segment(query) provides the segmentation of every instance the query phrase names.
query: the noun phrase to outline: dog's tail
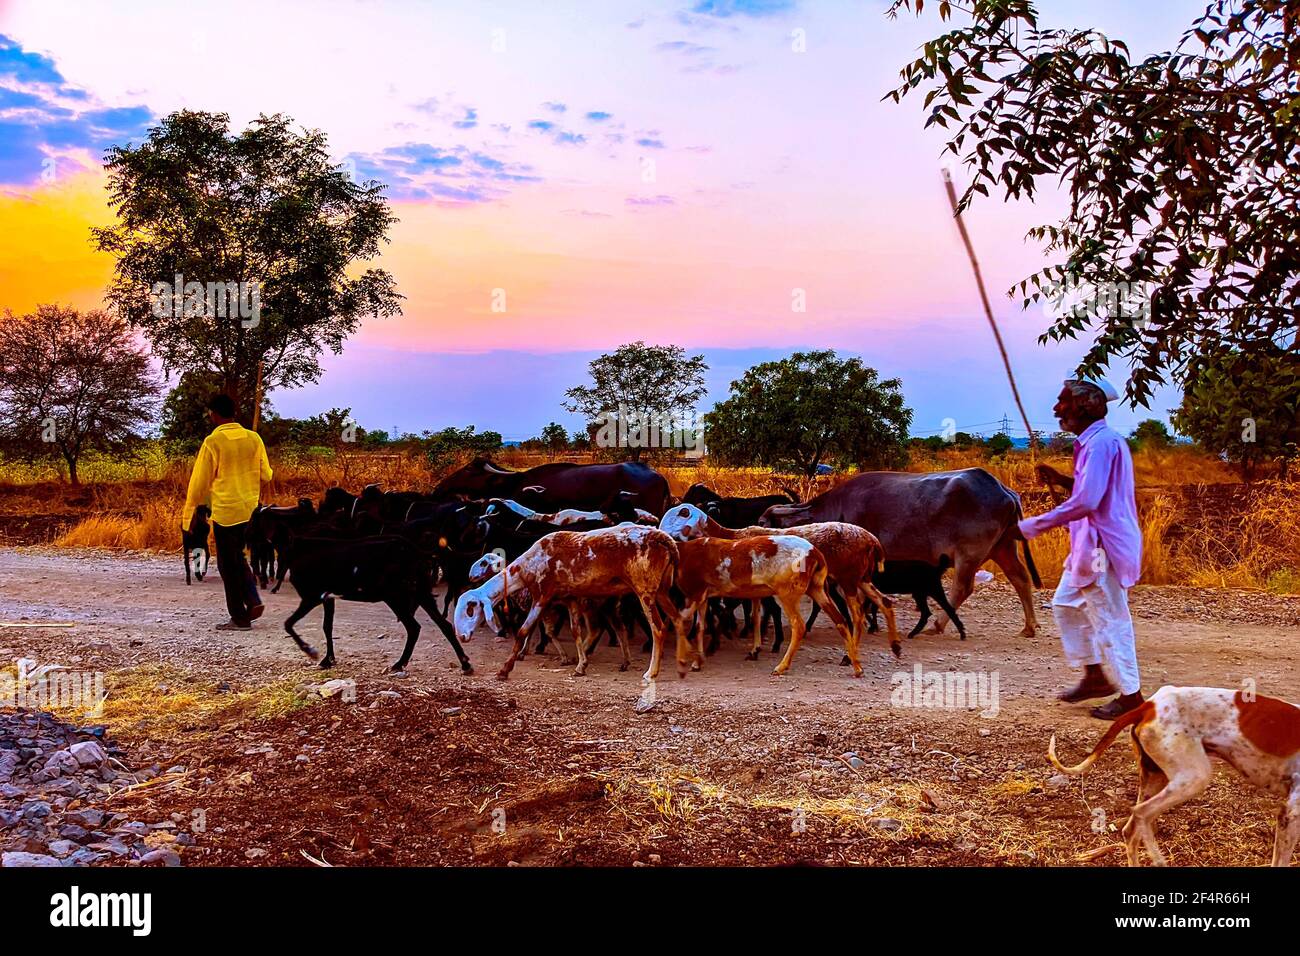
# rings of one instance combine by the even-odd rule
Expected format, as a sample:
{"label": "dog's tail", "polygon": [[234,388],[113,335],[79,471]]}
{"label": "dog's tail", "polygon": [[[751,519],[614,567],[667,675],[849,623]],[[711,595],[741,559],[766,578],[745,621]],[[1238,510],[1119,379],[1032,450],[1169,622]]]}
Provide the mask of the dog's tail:
{"label": "dog's tail", "polygon": [[1147,718],[1154,712],[1154,704],[1149,700],[1138,707],[1131,710],[1114,721],[1111,726],[1089,755],[1080,763],[1072,767],[1063,765],[1059,760],[1056,753],[1056,737],[1052,734],[1048,750],[1048,759],[1055,768],[1068,775],[1079,775],[1087,771],[1114,741],[1122,730]]}

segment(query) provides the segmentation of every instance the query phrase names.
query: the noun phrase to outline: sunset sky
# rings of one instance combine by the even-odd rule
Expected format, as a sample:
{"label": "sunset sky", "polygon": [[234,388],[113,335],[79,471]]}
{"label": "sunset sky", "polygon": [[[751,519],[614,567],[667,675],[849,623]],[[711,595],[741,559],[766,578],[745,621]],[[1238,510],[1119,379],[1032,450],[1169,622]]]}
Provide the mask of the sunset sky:
{"label": "sunset sky", "polygon": [[[326,133],[339,162],[387,184],[399,222],[382,261],[406,297],[401,318],[369,321],[315,387],[271,395],[278,412],[294,416],[349,405],[363,427],[416,431],[470,423],[524,439],[552,420],[579,427],[559,404],[595,354],[635,339],[704,351],[711,364],[709,406],[747,366],[802,348],[835,348],[902,380],[917,434],[938,432],[947,417],[975,430],[1015,410],[942,190],[940,130],[923,131],[920,99],[881,103],[901,67],[941,26],[936,15],[886,20],[886,0],[669,0],[665,2],[418,2],[414,0],[188,0],[0,0],[0,308],[22,311],[47,300],[98,306],[112,262],[89,247],[88,226],[110,222],[99,163],[106,146],[140,140],[157,119],[179,108],[227,112],[240,130],[260,112],[281,112]],[[1044,262],[1024,231],[1059,216],[1061,200],[1049,190],[1035,207],[982,200],[967,217],[1033,422],[1050,428],[1053,395],[1084,349],[1037,346],[1047,320],[1041,311],[1024,312],[1002,293]],[[1039,11],[1050,26],[1094,26],[1128,41],[1135,56],[1174,46],[1204,0],[1042,0]],[[1110,418],[1122,429],[1174,405],[1176,393],[1162,389],[1150,412],[1118,407]],[[491,312],[493,289],[505,290],[507,312]],[[791,311],[795,289],[806,290],[807,312]],[[1121,390],[1128,370],[1112,367],[1112,379]]]}

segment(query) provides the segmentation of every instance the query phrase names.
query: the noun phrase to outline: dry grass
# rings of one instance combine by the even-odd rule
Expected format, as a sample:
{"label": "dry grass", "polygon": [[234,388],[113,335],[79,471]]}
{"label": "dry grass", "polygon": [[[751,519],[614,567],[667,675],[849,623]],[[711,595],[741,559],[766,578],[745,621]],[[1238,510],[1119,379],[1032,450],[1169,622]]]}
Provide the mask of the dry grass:
{"label": "dry grass", "polygon": [[54,545],[62,547],[97,547],[136,550],[149,550],[179,548],[182,503],[178,498],[167,501],[152,501],[144,503],[138,517],[110,513],[93,515],[84,519],[56,539]]}
{"label": "dry grass", "polygon": [[199,680],[174,668],[157,665],[147,665],[108,674],[106,680],[107,695],[98,722],[106,724],[114,734],[155,738],[169,738],[178,734],[211,731],[239,721],[275,717],[307,705],[310,699],[299,692],[297,680],[289,678],[242,690],[219,693],[213,683]]}

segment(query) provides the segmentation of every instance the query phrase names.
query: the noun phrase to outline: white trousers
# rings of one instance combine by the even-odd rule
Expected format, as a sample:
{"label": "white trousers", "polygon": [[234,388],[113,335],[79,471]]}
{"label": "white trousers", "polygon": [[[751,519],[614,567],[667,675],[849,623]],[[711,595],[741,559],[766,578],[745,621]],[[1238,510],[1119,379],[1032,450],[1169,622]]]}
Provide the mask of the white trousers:
{"label": "white trousers", "polygon": [[1057,624],[1063,651],[1069,663],[1076,667],[1107,662],[1121,693],[1130,694],[1140,690],[1141,684],[1135,646],[1135,635],[1127,598],[1127,591],[1109,571],[1101,571],[1093,583],[1081,588],[1069,585],[1064,577],[1055,593],[1052,604],[1053,615]]}

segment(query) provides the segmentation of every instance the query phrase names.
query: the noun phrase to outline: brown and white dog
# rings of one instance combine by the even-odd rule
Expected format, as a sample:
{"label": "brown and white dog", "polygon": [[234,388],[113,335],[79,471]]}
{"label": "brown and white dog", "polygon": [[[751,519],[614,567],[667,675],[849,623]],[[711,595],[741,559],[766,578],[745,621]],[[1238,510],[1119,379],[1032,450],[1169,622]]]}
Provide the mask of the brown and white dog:
{"label": "brown and white dog", "polygon": [[1213,777],[1211,755],[1225,760],[1257,787],[1285,799],[1277,821],[1272,866],[1288,867],[1300,833],[1300,708],[1280,699],[1258,696],[1248,700],[1242,692],[1216,688],[1164,686],[1141,705],[1115,721],[1090,754],[1077,766],[1067,767],[1058,761],[1053,734],[1047,756],[1056,769],[1073,776],[1086,772],[1124,729],[1131,726],[1140,772],[1138,800],[1123,830],[1129,865],[1138,866],[1139,839],[1155,865],[1165,865],[1166,860],[1156,844],[1153,823],[1159,815],[1203,793]]}

